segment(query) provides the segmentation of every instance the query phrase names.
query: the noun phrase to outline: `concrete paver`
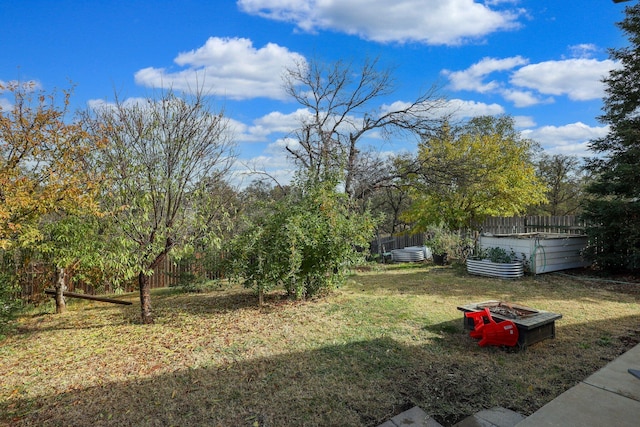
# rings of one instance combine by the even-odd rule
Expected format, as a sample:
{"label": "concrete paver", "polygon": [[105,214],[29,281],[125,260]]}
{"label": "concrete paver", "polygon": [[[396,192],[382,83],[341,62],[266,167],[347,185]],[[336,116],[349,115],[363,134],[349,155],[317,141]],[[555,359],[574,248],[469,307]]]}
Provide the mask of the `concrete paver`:
{"label": "concrete paver", "polygon": [[564,427],[577,426],[614,426],[618,427],[627,426],[637,427],[640,423],[640,402],[582,383],[580,383],[549,403],[517,425],[519,427],[525,427],[560,426]]}
{"label": "concrete paver", "polygon": [[640,370],[640,347],[636,346],[631,350],[625,353],[607,365],[605,368],[598,371],[586,379],[584,383],[615,393],[625,396],[640,402],[640,380],[628,372],[628,369],[636,369]]}
{"label": "concrete paver", "polygon": [[388,421],[387,421],[378,427],[444,427],[433,419],[420,408],[416,406],[397,415]]}
{"label": "concrete paver", "polygon": [[522,414],[516,412],[502,407],[497,407],[490,409],[481,411],[469,417],[454,425],[454,427],[514,427],[525,418]]}
{"label": "concrete paver", "polygon": [[566,427],[581,426],[640,426],[640,379],[628,373],[628,369],[640,369],[640,344],[636,346],[589,377],[553,400],[517,425],[518,427],[561,426]]}

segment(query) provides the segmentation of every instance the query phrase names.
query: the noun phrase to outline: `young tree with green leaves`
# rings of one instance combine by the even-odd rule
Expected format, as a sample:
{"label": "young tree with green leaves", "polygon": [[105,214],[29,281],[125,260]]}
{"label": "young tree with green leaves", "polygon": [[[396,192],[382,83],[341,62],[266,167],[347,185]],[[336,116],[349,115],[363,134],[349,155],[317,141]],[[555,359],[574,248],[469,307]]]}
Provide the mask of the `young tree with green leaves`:
{"label": "young tree with green leaves", "polygon": [[127,264],[129,259],[126,251],[119,240],[114,238],[110,225],[109,216],[61,214],[43,219],[40,226],[41,238],[33,246],[37,254],[38,260],[52,267],[54,271],[53,285],[55,292],[56,313],[63,313],[66,308],[66,302],[63,294],[68,288],[70,277],[75,281],[80,280],[97,288],[101,287],[105,281],[109,281],[111,286],[117,287],[127,280],[135,270],[133,265]]}
{"label": "young tree with green leaves", "polygon": [[293,184],[289,193],[279,200],[267,204],[262,208],[263,216],[253,219],[247,226],[230,244],[228,256],[234,276],[246,286],[255,290],[261,304],[265,293],[277,287],[283,287],[291,297],[298,299],[312,297],[332,289],[344,282],[347,269],[363,259],[364,254],[356,249],[367,247],[373,235],[374,221],[369,213],[354,215],[347,195],[337,190],[339,179],[334,176],[319,180],[314,176],[306,176],[302,171],[302,177]]}
{"label": "young tree with green leaves", "polygon": [[226,214],[224,200],[216,190],[216,183],[224,180],[234,158],[233,143],[227,120],[221,112],[214,112],[212,106],[201,93],[181,97],[169,90],[156,98],[137,103],[116,101],[115,105],[105,105],[91,111],[92,132],[108,143],[100,153],[102,169],[108,180],[103,196],[106,211],[110,213],[123,245],[129,249],[129,261],[135,265],[140,294],[142,323],[153,323],[149,275],[172,251],[201,244],[213,245],[219,243],[220,228],[225,226]]}
{"label": "young tree with green leaves", "polygon": [[406,167],[414,169],[410,175],[413,190],[411,194],[413,203],[406,215],[407,220],[418,230],[424,230],[430,225],[443,223],[450,229],[470,228],[481,222],[488,216],[507,216],[521,213],[528,207],[545,201],[545,188],[536,175],[532,159],[532,152],[536,146],[534,142],[522,137],[514,128],[513,118],[507,116],[484,116],[471,119],[468,123],[455,128],[446,123],[434,134],[419,143],[417,160]]}
{"label": "young tree with green leaves", "polygon": [[609,271],[640,271],[640,182],[638,178],[640,161],[640,3],[625,8],[625,18],[618,25],[629,40],[629,46],[610,50],[610,57],[619,62],[620,66],[610,72],[604,80],[606,87],[606,95],[603,108],[604,113],[599,119],[610,126],[609,133],[603,138],[591,141],[590,148],[599,156],[589,159],[588,168],[594,175],[594,180],[587,188],[590,197],[584,207],[583,217],[588,223],[587,232],[591,243],[585,254],[593,260],[597,266]]}

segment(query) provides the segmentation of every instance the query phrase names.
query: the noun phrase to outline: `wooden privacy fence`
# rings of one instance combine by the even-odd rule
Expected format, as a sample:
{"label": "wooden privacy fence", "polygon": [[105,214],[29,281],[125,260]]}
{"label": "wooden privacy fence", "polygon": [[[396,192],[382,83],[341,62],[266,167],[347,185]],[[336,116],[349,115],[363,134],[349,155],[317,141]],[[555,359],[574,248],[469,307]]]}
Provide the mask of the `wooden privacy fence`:
{"label": "wooden privacy fence", "polygon": [[[534,233],[554,233],[577,235],[584,235],[586,224],[575,215],[569,215],[567,216],[533,216],[511,217],[491,217],[487,219],[479,225],[477,230],[473,230],[472,234],[482,233],[501,234]],[[404,234],[381,236],[370,242],[370,254],[380,254],[396,249],[401,249],[410,246],[420,246],[424,245],[425,239],[425,233],[409,234]]]}
{"label": "wooden privacy fence", "polygon": [[385,236],[380,236],[375,240],[370,242],[370,254],[380,254],[391,251],[395,249],[400,249],[411,246],[420,246],[424,245],[425,237],[424,233],[410,234],[404,233],[404,234]]}
{"label": "wooden privacy fence", "polygon": [[[198,258],[187,262],[178,262],[168,257],[154,269],[154,273],[149,278],[151,289],[177,286],[186,274],[204,277],[211,280],[224,277],[223,273],[213,266]],[[54,278],[54,273],[51,267],[38,263],[31,263],[20,275],[21,299],[33,302],[39,302],[45,298],[44,290],[52,286]],[[137,277],[119,288],[114,287],[111,283],[105,283],[100,286],[94,286],[82,281],[72,281],[72,272],[68,285],[68,291],[90,295],[115,293],[119,291],[126,292],[134,292],[137,288]]]}
{"label": "wooden privacy fence", "polygon": [[[495,234],[529,233],[533,232],[552,233],[584,234],[585,223],[576,216],[522,216],[524,217],[489,218],[480,225],[476,231]],[[199,277],[214,279],[223,277],[223,272],[198,257],[194,260],[177,262],[169,257],[157,267],[150,279],[150,288],[161,288],[179,285],[185,274],[194,274]],[[53,279],[53,271],[40,264],[35,264],[27,267],[21,276],[21,297],[25,300],[39,301],[44,295],[44,289],[51,286]],[[370,242],[370,254],[379,254],[411,246],[421,246],[425,244],[425,233],[405,234],[381,236]],[[89,295],[113,293],[117,291],[109,282],[97,288],[85,283],[69,283],[69,291],[81,292]],[[123,286],[122,291],[129,292],[136,290],[137,284],[135,280]]]}
{"label": "wooden privacy fence", "polygon": [[478,231],[485,233],[500,234],[530,233],[534,232],[547,233],[584,234],[586,224],[575,215],[569,215],[567,216],[534,216],[512,217],[491,217],[484,221],[480,226]]}

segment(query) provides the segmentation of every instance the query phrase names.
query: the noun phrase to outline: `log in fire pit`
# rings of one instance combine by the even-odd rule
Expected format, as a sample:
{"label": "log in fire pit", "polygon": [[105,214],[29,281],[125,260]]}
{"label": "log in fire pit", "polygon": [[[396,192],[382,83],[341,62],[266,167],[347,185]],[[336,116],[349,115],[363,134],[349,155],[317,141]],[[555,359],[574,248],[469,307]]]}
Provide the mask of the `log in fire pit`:
{"label": "log in fire pit", "polygon": [[[470,304],[456,307],[465,313],[482,311],[487,307],[496,322],[507,320],[511,320],[518,328],[519,335],[518,342],[518,346],[523,349],[530,345],[534,344],[548,338],[555,338],[555,321],[562,318],[560,314],[539,310],[508,302],[491,300],[483,302]],[[464,326],[466,330],[473,330],[474,326],[473,319],[463,316]]]}

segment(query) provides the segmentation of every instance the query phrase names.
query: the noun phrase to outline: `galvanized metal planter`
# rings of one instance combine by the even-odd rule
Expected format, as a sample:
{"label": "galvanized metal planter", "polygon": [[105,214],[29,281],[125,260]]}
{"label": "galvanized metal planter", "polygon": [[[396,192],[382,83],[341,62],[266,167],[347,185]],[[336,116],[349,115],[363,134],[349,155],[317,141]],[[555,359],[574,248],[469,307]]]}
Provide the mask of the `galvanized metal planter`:
{"label": "galvanized metal planter", "polygon": [[509,279],[521,277],[524,275],[524,267],[523,262],[519,261],[508,263],[496,263],[486,259],[481,260],[467,259],[467,269],[468,273],[476,275]]}
{"label": "galvanized metal planter", "polygon": [[425,260],[430,255],[430,251],[424,246],[414,246],[412,247],[406,247],[403,249],[395,249],[391,251],[391,256],[393,261],[398,262],[420,262]]}

